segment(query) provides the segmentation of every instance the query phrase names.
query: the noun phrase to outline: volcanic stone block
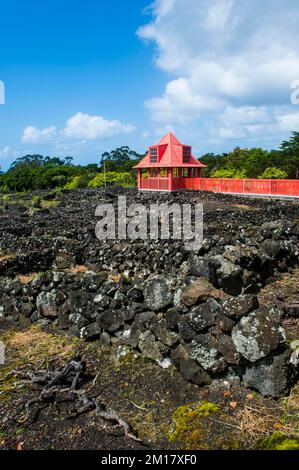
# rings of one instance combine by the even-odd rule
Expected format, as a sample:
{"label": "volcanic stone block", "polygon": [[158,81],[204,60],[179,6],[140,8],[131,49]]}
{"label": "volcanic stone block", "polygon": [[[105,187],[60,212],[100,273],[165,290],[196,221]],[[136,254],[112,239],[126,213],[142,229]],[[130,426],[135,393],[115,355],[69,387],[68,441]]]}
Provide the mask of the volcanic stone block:
{"label": "volcanic stone block", "polygon": [[210,297],[217,299],[224,299],[225,295],[222,291],[217,289],[205,278],[201,278],[195,281],[182,292],[181,299],[183,304],[187,307],[191,307],[197,303],[206,301]]}
{"label": "volcanic stone block", "polygon": [[94,340],[100,338],[102,331],[102,330],[99,324],[95,322],[83,327],[80,331],[80,337],[88,341]]}
{"label": "volcanic stone block", "polygon": [[279,345],[285,341],[285,334],[283,329],[280,325],[280,313],[276,309],[270,308],[262,308],[253,312],[252,312],[247,316],[242,318],[238,324],[232,329],[232,339],[238,352],[244,357],[251,362],[254,362],[268,355],[272,351],[276,349]]}
{"label": "volcanic stone block", "polygon": [[222,335],[219,340],[217,348],[219,353],[220,353],[229,364],[237,364],[240,360],[240,354],[237,352],[236,347],[232,339],[229,335]]}
{"label": "volcanic stone block", "polygon": [[167,328],[167,323],[165,319],[163,317],[163,319],[156,321],[152,322],[150,326],[150,328],[153,333],[157,339],[161,341],[165,345],[170,347],[177,343],[179,338],[177,334],[175,332],[171,331]]}
{"label": "volcanic stone block", "polygon": [[222,304],[221,312],[225,315],[229,317],[237,320],[246,315],[252,311],[258,309],[259,305],[257,297],[254,295],[248,294],[244,294],[237,297],[225,300]]}
{"label": "volcanic stone block", "polygon": [[200,366],[192,359],[190,358],[188,353],[186,349],[180,344],[176,349],[171,352],[171,359],[173,363],[180,371],[182,375],[185,379],[194,383],[198,385],[202,385],[211,383],[211,378],[205,370]]}
{"label": "volcanic stone block", "polygon": [[190,257],[189,264],[189,270],[190,274],[196,276],[209,278],[209,264],[207,260],[205,258],[194,255]]}
{"label": "volcanic stone block", "polygon": [[101,313],[98,318],[98,322],[101,327],[106,331],[110,333],[112,333],[118,330],[123,325],[124,321],[122,313],[120,310],[114,310],[110,309]]}
{"label": "volcanic stone block", "polygon": [[149,331],[145,331],[145,332],[141,334],[139,339],[139,343],[138,345],[140,350],[143,354],[146,357],[156,361],[162,361],[163,359],[161,352],[162,349],[163,351],[163,345],[159,342],[155,340],[155,336]]}
{"label": "volcanic stone block", "polygon": [[217,281],[218,285],[227,293],[233,295],[237,295],[241,292],[243,285],[243,277],[242,279],[243,270],[237,265],[231,262],[219,254],[210,259],[210,265],[212,269],[215,273],[214,276]]}
{"label": "volcanic stone block", "polygon": [[54,290],[50,292],[41,292],[37,297],[36,303],[38,312],[41,316],[51,319],[55,319],[58,315],[58,313],[57,292]]}
{"label": "volcanic stone block", "polygon": [[144,294],[144,307],[149,310],[158,311],[163,309],[168,306],[172,303],[173,298],[172,294],[164,277],[160,276],[157,276],[146,283],[143,294]]}
{"label": "volcanic stone block", "polygon": [[215,324],[216,312],[220,305],[213,299],[208,299],[208,301],[204,303],[194,307],[192,307],[190,311],[186,314],[186,318],[187,322],[195,331],[200,332],[209,327]]}
{"label": "volcanic stone block", "polygon": [[243,380],[245,384],[258,390],[262,395],[277,398],[282,397],[287,395],[295,379],[295,372],[290,363],[290,359],[291,351],[287,350],[280,354],[269,356],[260,360],[247,368],[243,376]]}

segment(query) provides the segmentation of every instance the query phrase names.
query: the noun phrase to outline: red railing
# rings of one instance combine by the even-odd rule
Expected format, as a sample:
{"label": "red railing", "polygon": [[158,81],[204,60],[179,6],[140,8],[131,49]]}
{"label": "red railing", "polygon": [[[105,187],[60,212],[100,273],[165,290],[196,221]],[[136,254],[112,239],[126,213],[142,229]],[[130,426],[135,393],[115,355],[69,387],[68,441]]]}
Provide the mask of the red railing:
{"label": "red railing", "polygon": [[[232,179],[210,178],[173,178],[173,184],[172,188],[175,190],[182,189],[204,190],[208,191],[226,193],[230,193],[272,195],[299,196],[299,180],[281,180],[259,179]],[[170,180],[167,178],[142,178],[140,182],[140,189],[157,190],[170,190]]]}
{"label": "red railing", "polygon": [[204,178],[195,178],[196,182],[192,181],[188,178],[185,182],[184,188],[189,189],[195,189],[212,191],[216,192],[231,193],[273,195],[299,196],[299,180],[282,180],[260,179],[246,179],[242,180],[234,179]]}

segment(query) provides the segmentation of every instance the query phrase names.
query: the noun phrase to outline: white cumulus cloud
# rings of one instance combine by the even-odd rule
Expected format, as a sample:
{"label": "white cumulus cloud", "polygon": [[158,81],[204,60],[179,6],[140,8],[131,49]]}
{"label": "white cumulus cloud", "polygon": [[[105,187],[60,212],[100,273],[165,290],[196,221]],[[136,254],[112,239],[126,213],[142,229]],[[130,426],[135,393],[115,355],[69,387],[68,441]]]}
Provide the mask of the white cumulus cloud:
{"label": "white cumulus cloud", "polygon": [[152,98],[146,102],[146,106],[154,115],[157,120],[165,122],[171,121],[174,122],[184,122],[192,117],[197,116],[203,111],[216,109],[223,104],[219,98],[198,93],[193,89],[189,81],[185,78],[179,78],[168,83],[164,95],[161,97]]}
{"label": "white cumulus cloud", "polygon": [[284,133],[291,130],[298,130],[297,111],[290,103],[291,83],[299,77],[299,5],[292,0],[196,0],[156,0],[152,6],[152,19],[138,30],[139,37],[155,44],[156,50],[154,59],[157,67],[166,72],[170,78],[160,96],[154,96],[145,102],[153,121],[185,125],[189,120],[191,126],[201,128],[203,120],[209,121],[208,127],[212,133],[221,139],[249,137],[264,130],[269,134],[276,136],[277,132]]}
{"label": "white cumulus cloud", "polygon": [[130,133],[136,128],[129,124],[124,124],[117,120],[112,120],[104,119],[102,116],[85,114],[80,112],[68,119],[64,128],[59,130],[55,125],[42,129],[33,126],[29,126],[24,129],[22,137],[22,143],[39,144],[44,144],[48,143],[57,144],[61,146],[66,145],[71,142],[102,139],[109,138],[117,135]]}
{"label": "white cumulus cloud", "polygon": [[43,129],[39,129],[33,126],[29,126],[24,129],[22,137],[22,142],[24,143],[28,143],[41,144],[50,142],[57,134],[57,131],[55,126],[51,126]]}
{"label": "white cumulus cloud", "polygon": [[119,134],[132,132],[135,128],[129,124],[123,124],[117,120],[109,120],[105,119],[101,116],[95,115],[93,116],[79,112],[67,120],[67,124],[63,132],[67,138],[85,139],[89,140],[112,137]]}
{"label": "white cumulus cloud", "polygon": [[11,155],[12,151],[12,150],[10,146],[5,146],[4,148],[0,149],[0,158],[5,158]]}

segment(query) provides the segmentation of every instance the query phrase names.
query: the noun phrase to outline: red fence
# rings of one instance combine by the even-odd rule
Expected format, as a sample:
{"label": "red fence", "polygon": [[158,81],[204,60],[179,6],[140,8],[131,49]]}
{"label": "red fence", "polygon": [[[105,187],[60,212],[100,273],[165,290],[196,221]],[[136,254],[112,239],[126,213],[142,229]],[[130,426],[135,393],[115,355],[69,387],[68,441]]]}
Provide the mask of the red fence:
{"label": "red fence", "polygon": [[227,193],[240,193],[249,194],[274,195],[299,196],[299,180],[281,180],[259,179],[247,179],[241,180],[235,179],[201,178],[196,178],[196,182],[188,178],[185,185],[186,189],[196,189]]}
{"label": "red fence", "polygon": [[[210,178],[173,178],[173,184],[172,186],[174,190],[185,189],[204,190],[216,192],[227,193],[272,195],[299,196],[299,180],[281,180],[259,179],[232,179]],[[142,178],[140,182],[140,189],[155,190],[170,190],[170,179],[166,178]]]}

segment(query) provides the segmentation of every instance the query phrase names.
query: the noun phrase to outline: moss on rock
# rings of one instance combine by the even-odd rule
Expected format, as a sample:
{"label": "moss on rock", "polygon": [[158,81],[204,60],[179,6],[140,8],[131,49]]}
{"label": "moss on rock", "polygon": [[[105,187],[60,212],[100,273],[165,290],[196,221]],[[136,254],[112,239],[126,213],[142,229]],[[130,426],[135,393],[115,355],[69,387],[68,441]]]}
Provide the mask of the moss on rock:
{"label": "moss on rock", "polygon": [[294,436],[288,436],[281,432],[277,431],[258,442],[257,448],[263,450],[299,450],[299,439]]}
{"label": "moss on rock", "polygon": [[219,413],[220,409],[216,404],[206,401],[202,401],[199,403],[191,403],[180,407],[176,409],[172,417],[174,428],[169,432],[168,437],[169,441],[172,442],[181,444],[186,449],[197,449],[204,448],[203,439],[204,428],[203,426],[205,418],[207,418],[212,414]]}

